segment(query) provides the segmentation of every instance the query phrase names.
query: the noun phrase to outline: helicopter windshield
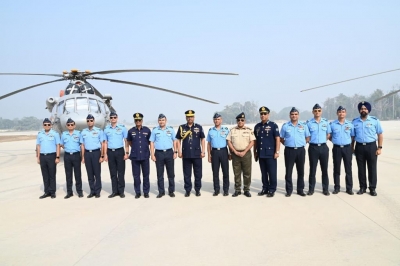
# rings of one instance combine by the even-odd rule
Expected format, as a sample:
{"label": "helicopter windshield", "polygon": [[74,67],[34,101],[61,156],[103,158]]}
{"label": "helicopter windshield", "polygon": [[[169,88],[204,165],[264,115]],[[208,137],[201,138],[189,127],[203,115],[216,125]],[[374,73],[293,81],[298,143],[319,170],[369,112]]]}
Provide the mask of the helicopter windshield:
{"label": "helicopter windshield", "polygon": [[74,112],[75,103],[74,99],[67,99],[65,102],[64,113],[67,113]]}
{"label": "helicopter windshield", "polygon": [[87,111],[89,110],[88,102],[88,98],[84,97],[80,97],[76,98],[76,110],[78,111],[82,110]]}
{"label": "helicopter windshield", "polygon": [[97,100],[93,99],[90,99],[89,97],[89,101],[90,111],[93,113],[100,113],[99,106]]}
{"label": "helicopter windshield", "polygon": [[64,110],[64,101],[62,101],[60,102],[59,103],[57,108],[57,112],[58,114],[62,114]]}

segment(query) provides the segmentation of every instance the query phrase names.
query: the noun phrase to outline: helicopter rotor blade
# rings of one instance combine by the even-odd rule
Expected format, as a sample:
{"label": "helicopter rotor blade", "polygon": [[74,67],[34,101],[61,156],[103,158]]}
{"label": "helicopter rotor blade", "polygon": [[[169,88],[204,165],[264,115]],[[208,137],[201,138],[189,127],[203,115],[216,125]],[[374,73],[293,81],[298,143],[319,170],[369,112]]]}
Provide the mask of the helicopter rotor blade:
{"label": "helicopter rotor blade", "polygon": [[0,100],[1,100],[8,97],[23,91],[36,87],[52,83],[62,81],[65,79],[58,79],[56,80],[55,80],[47,82],[41,83],[27,87],[17,90],[14,91],[10,93],[0,96]]}
{"label": "helicopter rotor blade", "polygon": [[378,73],[368,75],[360,77],[350,79],[337,82],[320,86],[307,89],[303,90],[300,91],[302,92],[316,89],[333,85],[337,84],[351,81],[364,78],[373,76],[382,74],[391,72],[400,70],[400,69],[393,69],[395,70],[391,70]]}
{"label": "helicopter rotor blade", "polygon": [[86,74],[85,72],[84,76],[92,75],[97,74],[103,75],[104,74],[124,73],[129,72],[162,72],[177,73],[181,73],[200,74],[208,74],[227,75],[239,75],[235,73],[214,72],[195,71],[191,71],[171,70],[162,70],[142,69],[128,69],[126,70],[116,70],[100,71],[88,73]]}
{"label": "helicopter rotor blade", "polygon": [[399,90],[394,91],[385,95],[374,100],[374,102],[378,102],[378,101],[388,97],[397,93],[400,92],[400,88]]}
{"label": "helicopter rotor blade", "polygon": [[60,74],[48,74],[32,73],[0,73],[0,75],[32,75],[47,76],[62,77],[64,76]]}
{"label": "helicopter rotor blade", "polygon": [[94,79],[99,80],[103,80],[112,82],[125,84],[139,86],[157,90],[163,91],[179,95],[187,97],[194,99],[203,101],[214,104],[218,104],[219,103],[215,102],[205,99],[190,95],[174,91],[166,89],[159,87],[149,85],[138,83],[125,81],[112,79],[103,78],[95,77],[91,77]]}

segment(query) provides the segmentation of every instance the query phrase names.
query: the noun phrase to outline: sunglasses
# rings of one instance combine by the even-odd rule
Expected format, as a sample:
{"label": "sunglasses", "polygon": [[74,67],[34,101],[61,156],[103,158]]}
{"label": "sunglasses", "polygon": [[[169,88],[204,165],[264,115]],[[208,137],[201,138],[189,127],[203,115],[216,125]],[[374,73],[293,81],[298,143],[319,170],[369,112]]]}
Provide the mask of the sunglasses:
{"label": "sunglasses", "polygon": [[260,113],[260,115],[267,115],[267,113]]}
{"label": "sunglasses", "polygon": [[317,110],[314,110],[314,112],[321,112],[323,110],[319,109],[315,109]]}
{"label": "sunglasses", "polygon": [[67,123],[67,126],[74,126],[74,124],[72,123]]}
{"label": "sunglasses", "polygon": [[244,122],[246,120],[244,119],[237,119],[237,122]]}
{"label": "sunglasses", "polygon": [[142,122],[142,120],[140,119],[135,119],[135,122]]}
{"label": "sunglasses", "polygon": [[51,126],[51,124],[47,123],[42,124],[45,126]]}
{"label": "sunglasses", "polygon": [[293,113],[289,115],[292,115],[290,116],[299,115],[297,113]]}
{"label": "sunglasses", "polygon": [[93,119],[87,119],[87,122],[93,122],[95,120]]}
{"label": "sunglasses", "polygon": [[112,117],[109,118],[111,119],[117,119],[117,117],[116,116],[112,116]]}

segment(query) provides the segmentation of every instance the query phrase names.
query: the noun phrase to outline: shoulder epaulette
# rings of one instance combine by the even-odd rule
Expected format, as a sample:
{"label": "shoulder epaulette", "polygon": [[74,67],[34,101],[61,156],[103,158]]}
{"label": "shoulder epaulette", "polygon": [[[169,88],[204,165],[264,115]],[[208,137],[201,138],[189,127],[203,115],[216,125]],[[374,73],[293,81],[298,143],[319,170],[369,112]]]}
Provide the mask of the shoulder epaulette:
{"label": "shoulder epaulette", "polygon": [[379,120],[374,116],[368,116],[371,118],[375,120]]}
{"label": "shoulder epaulette", "polygon": [[358,119],[358,116],[357,118],[355,118],[351,121],[356,121],[354,120]]}
{"label": "shoulder epaulette", "polygon": [[228,128],[226,127],[224,127],[221,129],[228,130]]}
{"label": "shoulder epaulette", "polygon": [[232,130],[236,128],[237,127],[234,127],[230,128],[230,130]]}
{"label": "shoulder epaulette", "polygon": [[[308,123],[309,121],[310,120],[306,120],[305,123]],[[301,121],[300,122],[301,124]]]}
{"label": "shoulder epaulette", "polygon": [[121,127],[125,127],[125,125],[121,124],[120,125]]}

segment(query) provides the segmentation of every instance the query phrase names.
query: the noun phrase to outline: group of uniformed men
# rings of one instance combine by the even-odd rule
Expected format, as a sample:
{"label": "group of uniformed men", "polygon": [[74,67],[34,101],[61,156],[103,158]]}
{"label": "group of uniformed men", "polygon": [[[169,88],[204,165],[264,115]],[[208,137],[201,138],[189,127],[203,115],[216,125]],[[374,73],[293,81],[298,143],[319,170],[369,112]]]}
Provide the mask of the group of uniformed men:
{"label": "group of uniformed men", "polygon": [[[277,186],[277,159],[280,154],[280,144],[284,145],[286,197],[290,197],[293,191],[292,175],[294,164],[297,170],[297,194],[301,196],[313,195],[316,183],[316,169],[319,161],[322,174],[322,189],[324,195],[330,196],[328,170],[329,149],[326,143],[329,139],[333,144],[332,152],[334,169],[334,194],[340,193],[340,177],[341,161],[343,160],[345,171],[346,193],[353,195],[352,156],[356,157],[360,189],[357,194],[366,193],[367,185],[366,165],[368,165],[368,187],[372,196],[376,196],[377,172],[377,156],[381,154],[383,138],[381,125],[378,119],[369,115],[371,111],[371,104],[365,101],[358,104],[359,116],[352,121],[346,120],[346,109],[340,105],[337,110],[337,120],[329,122],[322,116],[322,108],[317,103],[313,108],[313,118],[305,122],[299,121],[299,112],[294,106],[290,111],[290,120],[284,123],[280,132],[277,124],[269,120],[270,110],[263,105],[259,110],[261,121],[252,129],[245,125],[245,113],[240,113],[237,117],[237,126],[230,129],[222,125],[222,116],[217,113],[213,115],[214,127],[210,128],[206,137],[201,125],[194,123],[195,113],[192,109],[185,112],[187,122],[179,127],[176,134],[173,128],[167,125],[167,117],[161,113],[158,118],[158,126],[151,130],[143,124],[143,116],[140,112],[134,114],[135,127],[127,130],[124,125],[118,124],[118,115],[114,112],[110,113],[110,124],[103,130],[94,126],[94,118],[90,113],[87,117],[87,127],[81,132],[75,130],[75,122],[69,118],[66,124],[68,129],[60,135],[51,129],[51,121],[46,118],[43,122],[44,130],[40,131],[37,137],[37,161],[40,165],[44,184],[44,194],[39,198],[56,197],[56,165],[59,161],[60,147],[65,150],[64,161],[67,189],[66,199],[72,197],[73,171],[75,176],[76,190],[79,197],[83,197],[81,173],[81,163],[85,163],[90,189],[89,198],[94,197],[99,198],[102,187],[101,180],[101,163],[107,160],[109,168],[113,192],[107,197],[112,198],[116,196],[125,197],[125,160],[131,160],[136,198],[140,198],[142,190],[145,198],[149,197],[150,184],[149,177],[149,167],[150,159],[155,162],[157,172],[158,198],[165,196],[164,179],[164,167],[166,168],[168,180],[168,196],[175,197],[174,159],[182,157],[185,197],[189,197],[193,188],[191,176],[193,168],[195,196],[201,196],[202,159],[207,155],[213,174],[214,196],[218,196],[221,190],[218,169],[222,168],[223,182],[222,190],[224,196],[229,196],[229,160],[232,160],[235,188],[233,198],[242,194],[242,174],[244,196],[250,197],[252,147],[255,161],[259,162],[261,172],[262,186],[259,196],[274,197]],[[309,162],[309,187],[307,195],[304,191],[305,146],[308,142]],[[143,183],[141,191],[141,172]],[[207,149],[205,142],[207,138]]]}

